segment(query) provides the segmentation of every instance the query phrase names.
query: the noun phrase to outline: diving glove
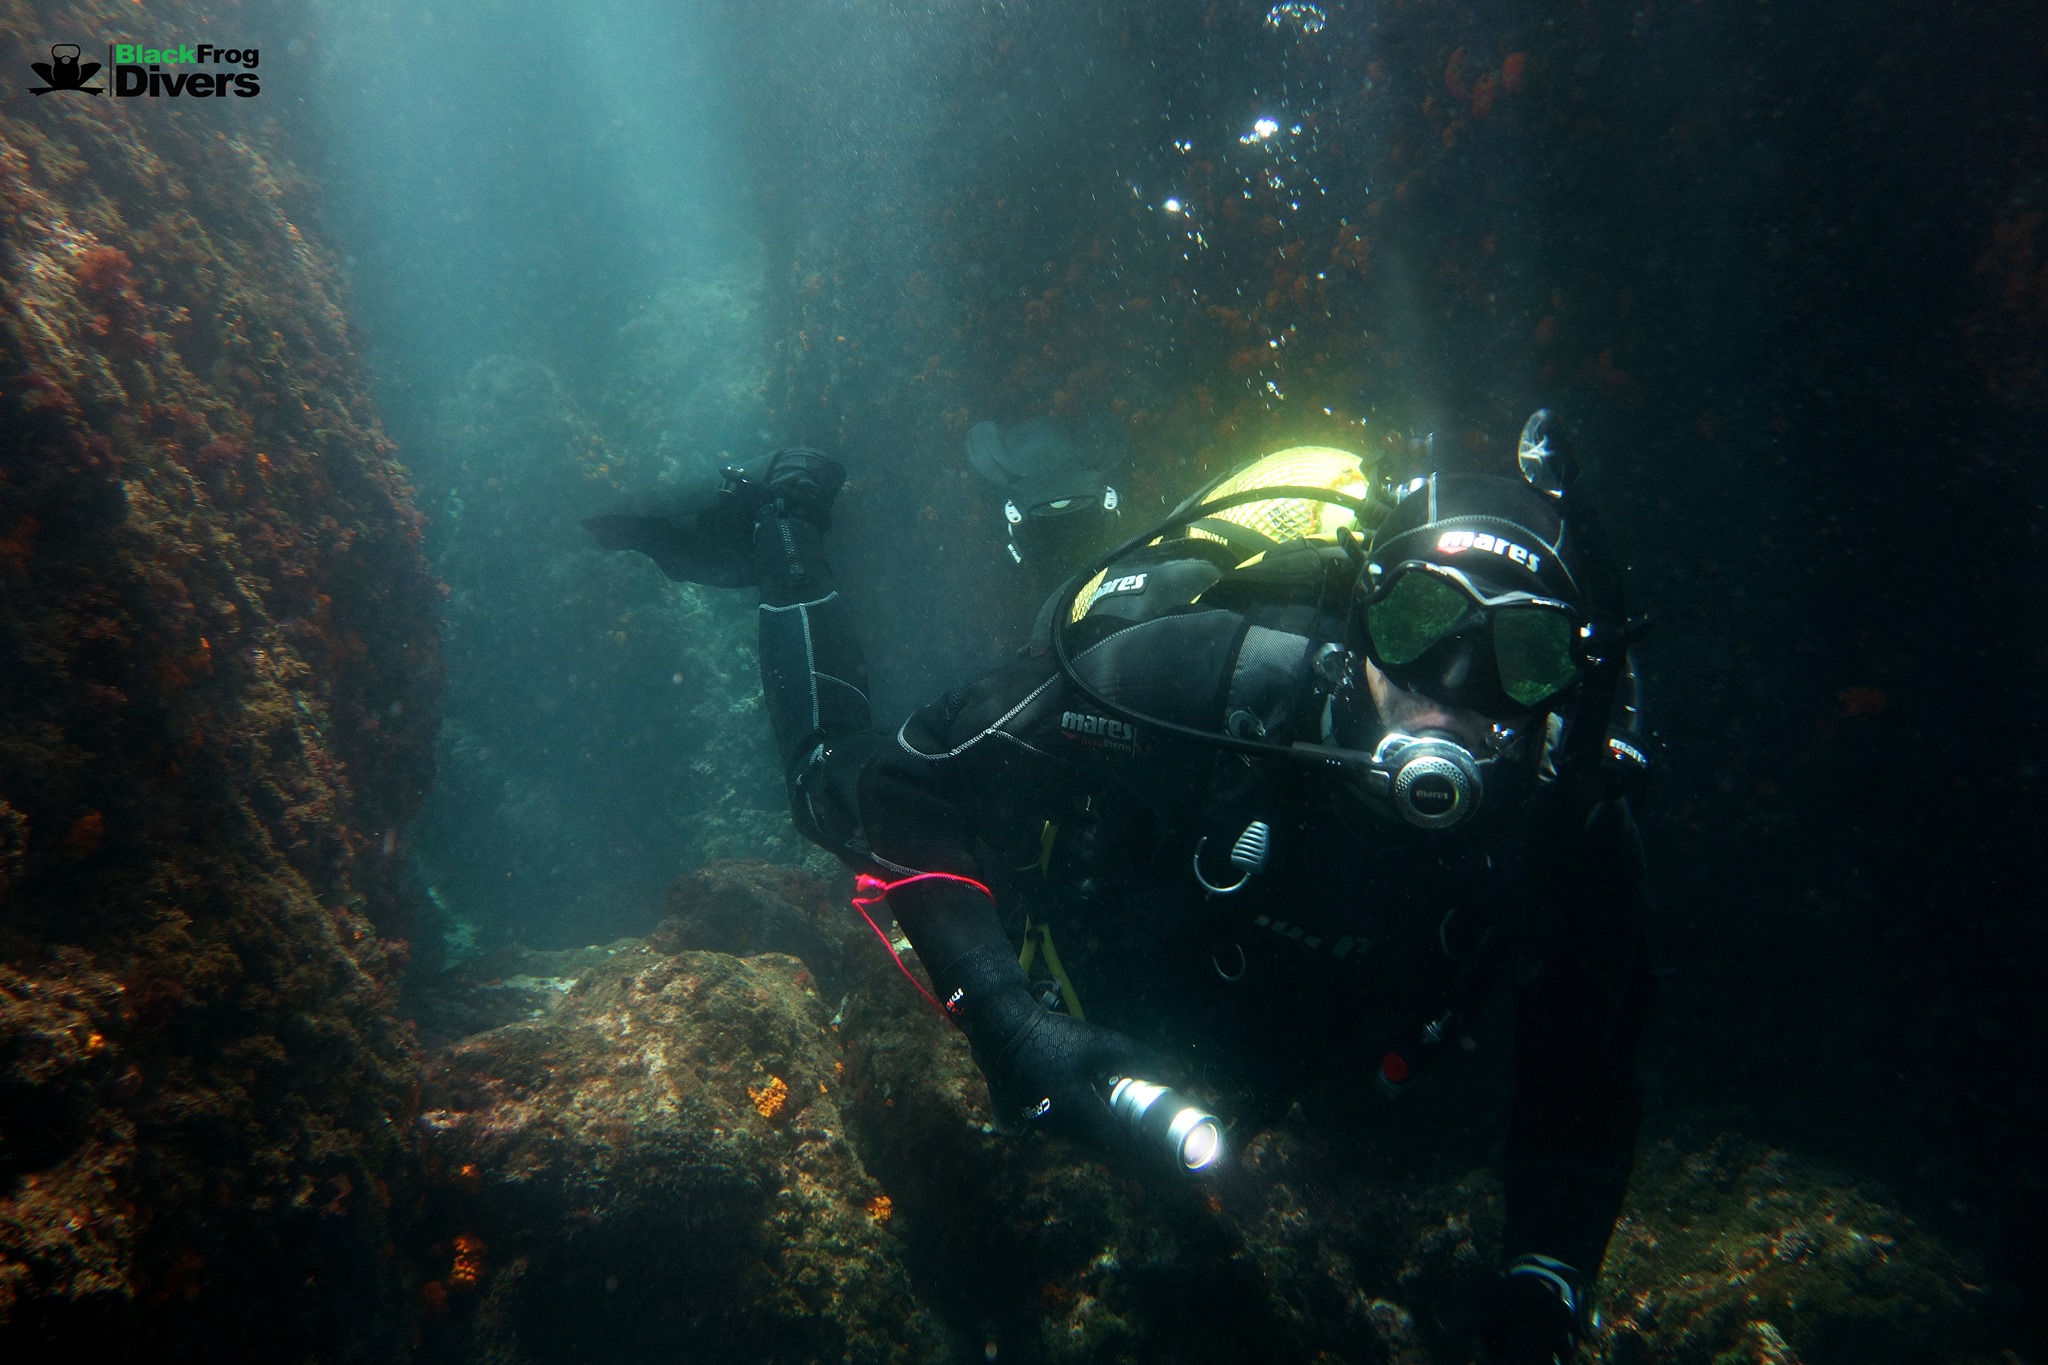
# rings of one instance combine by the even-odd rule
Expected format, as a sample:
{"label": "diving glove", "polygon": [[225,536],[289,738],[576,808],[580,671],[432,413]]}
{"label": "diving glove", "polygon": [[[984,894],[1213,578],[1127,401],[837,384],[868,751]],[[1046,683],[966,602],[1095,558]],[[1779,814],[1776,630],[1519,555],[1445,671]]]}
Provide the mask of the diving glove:
{"label": "diving glove", "polygon": [[1576,1358],[1585,1293],[1578,1270],[1551,1257],[1529,1254],[1512,1259],[1493,1283],[1485,1307],[1481,1336],[1490,1360],[1499,1365],[1568,1365]]}
{"label": "diving glove", "polygon": [[995,1110],[1005,1121],[1063,1134],[1110,1152],[1129,1146],[1106,1098],[1113,1077],[1158,1075],[1159,1067],[1139,1044],[1121,1034],[1045,1008],[1028,984],[1007,942],[976,949],[952,961],[938,976],[946,1009],[967,1034],[977,1064],[988,1082]]}
{"label": "diving glove", "polygon": [[1112,1078],[1159,1075],[1159,1067],[1139,1044],[1120,1033],[1047,1009],[1025,985],[991,993],[981,1001],[969,1033],[976,1059],[988,1081],[997,1111],[1009,1119],[1081,1140],[1105,1151],[1125,1149],[1131,1144],[1106,1100]]}
{"label": "diving glove", "polygon": [[907,884],[890,894],[890,906],[925,963],[942,1006],[967,1035],[978,1067],[988,1081],[996,1112],[1006,1121],[1054,1131],[1108,1151],[1129,1152],[1133,1144],[1109,1107],[1110,1082],[1119,1077],[1157,1078],[1164,1070],[1143,1047],[1122,1034],[1047,1009],[1033,991],[984,889],[959,879],[943,878]]}

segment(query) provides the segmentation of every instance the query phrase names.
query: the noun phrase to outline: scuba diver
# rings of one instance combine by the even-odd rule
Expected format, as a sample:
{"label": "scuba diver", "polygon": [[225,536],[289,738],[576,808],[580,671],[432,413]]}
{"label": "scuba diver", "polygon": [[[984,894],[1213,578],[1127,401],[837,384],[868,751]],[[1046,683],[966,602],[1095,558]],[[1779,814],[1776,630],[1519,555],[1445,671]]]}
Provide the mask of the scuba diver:
{"label": "scuba diver", "polygon": [[[1222,1157],[1220,1123],[1167,1080],[1240,1115],[1341,1113],[1372,1092],[1400,1095],[1503,988],[1514,1005],[1513,1088],[1505,1153],[1506,1256],[1484,1307],[1484,1338],[1502,1361],[1565,1362],[1575,1354],[1593,1282],[1626,1189],[1641,1106],[1633,1059],[1654,988],[1642,931],[1642,855],[1628,800],[1648,765],[1620,585],[1547,411],[1521,433],[1518,477],[1435,473],[1393,484],[1341,449],[1297,447],[1267,456],[1195,493],[1164,521],[1106,552],[1055,592],[1019,657],[918,711],[894,733],[871,727],[865,662],[823,547],[843,469],[818,450],[790,448],[726,473],[721,491],[693,511],[586,522],[603,546],[648,552],[673,578],[759,585],[762,678],[798,829],[857,872],[861,907],[886,903],[930,976],[930,996],[965,1032],[1000,1115],[1111,1151],[1197,1172]],[[1076,991],[1090,979],[1076,950],[1115,964],[1116,992]],[[1053,924],[1071,927],[1066,961],[1052,945]]]}

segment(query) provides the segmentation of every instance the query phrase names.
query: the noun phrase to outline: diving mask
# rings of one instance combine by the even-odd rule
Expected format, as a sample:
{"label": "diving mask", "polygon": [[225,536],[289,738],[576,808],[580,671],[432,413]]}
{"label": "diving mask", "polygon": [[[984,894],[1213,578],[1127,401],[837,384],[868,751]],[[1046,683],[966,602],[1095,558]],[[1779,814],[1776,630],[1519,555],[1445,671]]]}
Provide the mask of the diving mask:
{"label": "diving mask", "polygon": [[1461,569],[1424,560],[1406,560],[1379,574],[1361,603],[1367,654],[1382,671],[1403,687],[1428,693],[1442,702],[1496,719],[1523,715],[1543,708],[1573,686],[1583,674],[1578,644],[1585,634],[1579,613],[1566,601],[1525,591],[1489,592]]}

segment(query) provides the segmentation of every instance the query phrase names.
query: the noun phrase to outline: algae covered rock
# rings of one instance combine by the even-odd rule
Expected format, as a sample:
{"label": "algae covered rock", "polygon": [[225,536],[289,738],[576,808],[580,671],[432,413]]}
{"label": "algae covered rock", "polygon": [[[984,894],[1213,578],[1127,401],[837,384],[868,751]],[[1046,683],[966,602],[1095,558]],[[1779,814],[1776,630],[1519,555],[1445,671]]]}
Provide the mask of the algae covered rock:
{"label": "algae covered rock", "polygon": [[[845,898],[803,869],[755,860],[723,860],[677,879],[666,891],[664,923],[647,939],[658,950],[704,949],[742,956],[774,951],[799,958],[818,979],[822,992],[835,1001],[852,986],[851,973],[887,970],[886,954]],[[907,994],[908,988],[892,970],[887,973]]]}
{"label": "algae covered rock", "polygon": [[549,1015],[467,1038],[444,1053],[424,1126],[442,1185],[446,1270],[429,1293],[474,1332],[473,1348],[496,1359],[564,1360],[600,1349],[640,1354],[658,1348],[678,1358],[885,1361],[930,1359],[935,1335],[916,1305],[888,1222],[893,1209],[845,1139],[838,1051],[808,970],[788,956],[659,951],[640,944],[586,970]]}
{"label": "algae covered rock", "polygon": [[[220,100],[203,117],[125,118],[100,99],[8,99],[0,111],[0,801],[0,1354],[7,1358],[392,1360],[406,1349],[412,1305],[393,1246],[407,1237],[418,1168],[410,1131],[419,1060],[395,1003],[419,920],[400,839],[429,783],[440,679],[439,588],[420,549],[425,525],[373,402],[318,209],[275,121]],[[14,51],[107,30],[106,6],[7,5]],[[193,34],[218,22],[216,7],[163,0],[149,22]]]}
{"label": "algae covered rock", "polygon": [[1831,1365],[1878,1360],[1965,1362],[2003,1359],[1993,1345],[1996,1301],[1979,1274],[1887,1198],[1843,1173],[1733,1132],[1673,1136],[1645,1147],[1638,1160],[1627,1210],[1616,1230],[1600,1287],[1605,1327],[1597,1339],[1596,1359],[1616,1365],[1654,1361],[1685,1365]]}
{"label": "algae covered rock", "polygon": [[417,992],[415,1019],[422,1042],[433,1048],[512,1023],[540,1019],[555,1012],[567,994],[587,972],[622,952],[640,948],[639,940],[623,939],[611,945],[592,945],[577,949],[539,950],[509,945],[483,952],[440,974],[430,987]]}
{"label": "algae covered rock", "polygon": [[77,952],[66,952],[37,976],[0,964],[0,1103],[7,1111],[0,1129],[0,1179],[9,1193],[0,1203],[0,1327],[24,1308],[34,1311],[40,1300],[57,1300],[65,1311],[118,1311],[127,1293],[119,1268],[123,1244],[133,1236],[133,1215],[123,1212],[82,1219],[79,1210],[122,1209],[118,1178],[126,1171],[135,1124],[104,1098],[119,1089],[131,1067],[121,1049],[110,1044],[95,1023],[118,1013],[119,983],[91,971]]}

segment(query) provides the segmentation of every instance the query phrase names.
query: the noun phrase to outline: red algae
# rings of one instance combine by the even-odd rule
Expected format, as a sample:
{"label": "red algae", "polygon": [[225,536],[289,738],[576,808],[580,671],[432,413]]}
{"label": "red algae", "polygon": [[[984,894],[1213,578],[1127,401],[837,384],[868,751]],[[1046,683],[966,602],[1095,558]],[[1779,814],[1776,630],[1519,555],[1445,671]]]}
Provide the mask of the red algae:
{"label": "red algae", "polygon": [[1482,76],[1473,83],[1471,90],[1471,113],[1474,118],[1486,118],[1491,112],[1501,85],[1500,78],[1492,73]]}

